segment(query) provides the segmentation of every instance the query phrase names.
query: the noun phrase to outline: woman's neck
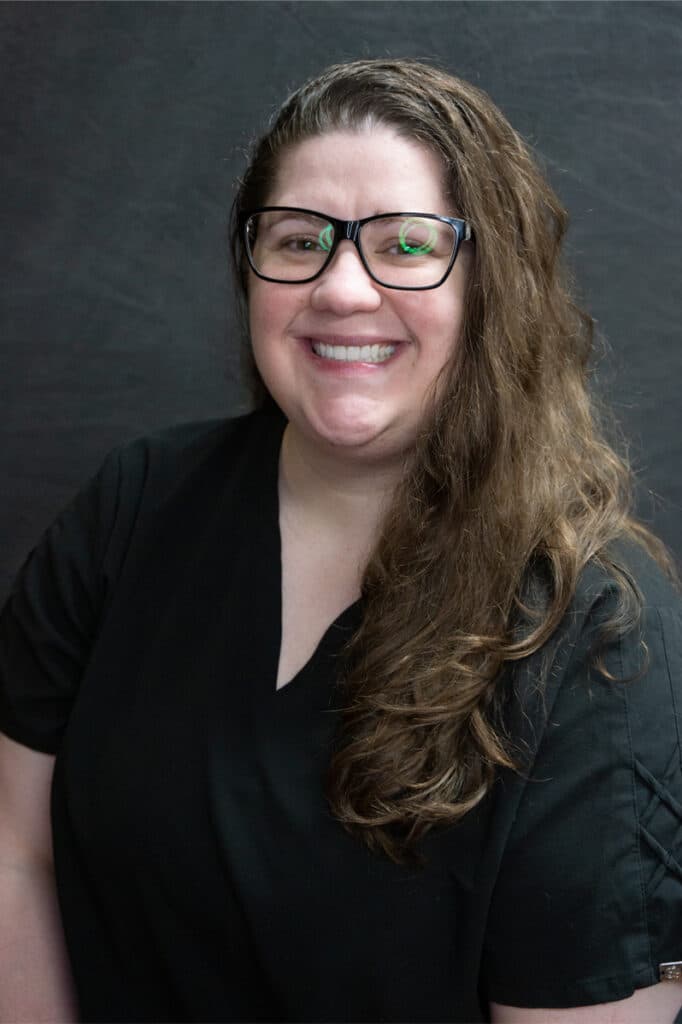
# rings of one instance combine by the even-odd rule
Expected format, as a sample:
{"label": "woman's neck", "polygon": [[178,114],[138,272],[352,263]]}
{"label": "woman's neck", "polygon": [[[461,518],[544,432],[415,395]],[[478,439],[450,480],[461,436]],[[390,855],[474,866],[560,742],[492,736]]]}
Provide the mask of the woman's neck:
{"label": "woman's neck", "polygon": [[361,547],[373,540],[384,511],[401,473],[401,466],[395,464],[389,467],[336,456],[315,445],[302,435],[289,423],[284,431],[279,464],[279,499],[307,525],[313,523],[331,536],[354,538]]}

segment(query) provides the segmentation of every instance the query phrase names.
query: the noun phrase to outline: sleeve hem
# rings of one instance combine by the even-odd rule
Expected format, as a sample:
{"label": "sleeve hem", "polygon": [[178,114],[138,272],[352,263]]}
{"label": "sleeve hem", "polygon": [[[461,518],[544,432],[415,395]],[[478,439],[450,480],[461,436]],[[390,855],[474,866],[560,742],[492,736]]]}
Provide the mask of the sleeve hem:
{"label": "sleeve hem", "polygon": [[54,756],[58,753],[60,742],[59,738],[52,738],[40,735],[33,730],[25,727],[8,716],[5,711],[0,717],[0,732],[12,740],[32,750]]}
{"label": "sleeve hem", "polygon": [[528,988],[528,994],[521,993],[517,987],[494,982],[489,985],[487,992],[487,999],[505,1005],[527,1008],[564,1009],[619,1001],[631,997],[636,989],[648,987],[657,983],[659,979],[651,966],[648,965],[627,975],[617,975],[571,980],[566,980],[560,984],[552,984],[551,978],[543,986],[534,978]]}

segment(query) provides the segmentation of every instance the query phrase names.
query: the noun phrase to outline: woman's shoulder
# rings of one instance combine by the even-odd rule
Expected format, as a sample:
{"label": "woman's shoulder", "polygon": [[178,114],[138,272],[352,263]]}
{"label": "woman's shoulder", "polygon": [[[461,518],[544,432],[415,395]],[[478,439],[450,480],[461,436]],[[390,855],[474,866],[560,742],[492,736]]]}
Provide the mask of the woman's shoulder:
{"label": "woman's shoulder", "polygon": [[585,716],[593,716],[601,700],[617,703],[624,701],[636,703],[663,717],[676,714],[676,707],[682,707],[682,596],[679,588],[651,554],[637,542],[623,536],[585,565],[565,614],[546,643],[533,654],[511,665],[510,713],[513,733],[524,738],[522,745],[532,756],[554,715],[569,702],[580,706]]}
{"label": "woman's shoulder", "polygon": [[283,420],[272,411],[257,410],[230,417],[179,422],[122,442],[106,454],[92,483],[104,485],[108,492],[116,491],[116,502],[119,507],[137,506],[140,501],[158,507],[165,497],[183,484],[209,476],[219,482],[239,459],[248,458],[255,445],[273,442],[281,432]]}
{"label": "woman's shoulder", "polygon": [[612,594],[619,589],[614,569],[621,578],[624,574],[639,592],[643,608],[652,607],[674,608],[679,610],[682,606],[682,592],[667,572],[642,544],[629,537],[623,536],[609,544],[602,556],[589,562],[579,581],[576,593],[588,599],[596,588],[604,594]]}
{"label": "woman's shoulder", "polygon": [[584,661],[594,649],[600,636],[613,655],[618,651],[621,657],[639,648],[652,624],[658,628],[662,617],[673,631],[682,628],[682,591],[679,583],[640,542],[622,535],[586,563],[578,577],[573,594],[565,613],[547,643],[527,660],[534,673],[540,660],[552,659],[555,663],[555,677],[559,674],[557,664],[567,668],[569,664]]}
{"label": "woman's shoulder", "polygon": [[133,469],[138,462],[152,460],[168,470],[179,469],[184,465],[191,466],[234,443],[237,447],[245,445],[259,437],[274,432],[279,422],[279,417],[270,410],[257,410],[230,417],[178,422],[143,435],[138,435],[118,445],[109,453],[108,457],[116,457],[124,468]]}
{"label": "woman's shoulder", "polygon": [[610,544],[608,549],[586,566],[578,582],[573,601],[558,631],[558,646],[566,648],[562,670],[557,681],[561,690],[586,691],[588,708],[600,687],[608,699],[614,699],[632,707],[666,703],[668,714],[674,714],[677,700],[682,704],[682,595],[679,585],[643,546],[627,537]]}

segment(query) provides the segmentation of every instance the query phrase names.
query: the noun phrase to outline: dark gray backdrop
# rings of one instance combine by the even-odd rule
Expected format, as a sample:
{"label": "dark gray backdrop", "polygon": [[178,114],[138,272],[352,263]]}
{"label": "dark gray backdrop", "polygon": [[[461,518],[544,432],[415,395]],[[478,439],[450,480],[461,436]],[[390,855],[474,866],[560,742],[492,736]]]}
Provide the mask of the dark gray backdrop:
{"label": "dark gray backdrop", "polygon": [[568,251],[586,304],[607,341],[599,359],[596,387],[612,399],[639,475],[639,514],[682,556],[679,388],[682,362],[680,333],[682,8],[677,2],[241,3],[5,3],[0,6],[0,67],[3,239],[0,405],[0,596],[43,529],[114,445],[172,422],[243,412],[245,394],[238,380],[225,242],[226,215],[243,149],[286,92],[332,61],[360,56],[430,56],[487,90],[544,159],[547,173],[572,216]]}

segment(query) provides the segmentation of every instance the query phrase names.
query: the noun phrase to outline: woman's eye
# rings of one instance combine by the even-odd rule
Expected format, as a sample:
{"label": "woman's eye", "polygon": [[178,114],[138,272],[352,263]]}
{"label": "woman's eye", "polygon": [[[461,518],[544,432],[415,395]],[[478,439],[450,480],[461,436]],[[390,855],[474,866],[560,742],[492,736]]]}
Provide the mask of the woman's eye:
{"label": "woman's eye", "polygon": [[397,233],[388,233],[388,225],[386,225],[387,232],[380,247],[382,253],[398,257],[404,257],[427,256],[433,254],[439,242],[439,233],[436,224],[417,217],[411,217],[396,225],[391,229]]}
{"label": "woman's eye", "polygon": [[402,256],[406,257],[418,255],[426,255],[432,253],[432,246],[425,245],[423,239],[405,237],[391,239],[384,243],[380,250],[381,253],[393,256]]}
{"label": "woman's eye", "polygon": [[412,239],[408,237],[404,238],[401,237],[396,245],[397,251],[401,254],[407,255],[424,254],[431,251],[431,247],[426,246],[417,238]]}
{"label": "woman's eye", "polygon": [[322,251],[317,237],[303,236],[291,236],[282,239],[279,244],[280,248],[294,252],[315,252]]}

